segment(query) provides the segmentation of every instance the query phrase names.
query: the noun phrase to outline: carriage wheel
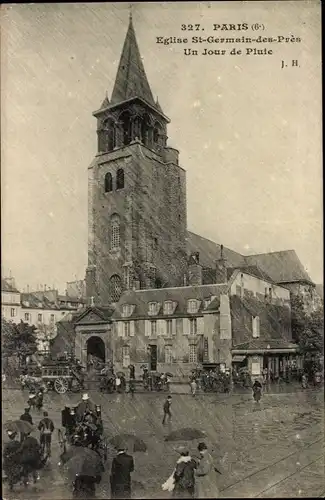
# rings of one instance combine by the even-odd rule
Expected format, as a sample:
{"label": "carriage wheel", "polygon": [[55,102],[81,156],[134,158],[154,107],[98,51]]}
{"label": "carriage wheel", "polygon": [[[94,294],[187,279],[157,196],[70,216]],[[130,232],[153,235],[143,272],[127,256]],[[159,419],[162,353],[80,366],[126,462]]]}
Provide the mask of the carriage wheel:
{"label": "carriage wheel", "polygon": [[56,380],[55,378],[54,385],[55,391],[59,394],[63,394],[67,392],[68,388],[68,380],[63,378],[57,378]]}

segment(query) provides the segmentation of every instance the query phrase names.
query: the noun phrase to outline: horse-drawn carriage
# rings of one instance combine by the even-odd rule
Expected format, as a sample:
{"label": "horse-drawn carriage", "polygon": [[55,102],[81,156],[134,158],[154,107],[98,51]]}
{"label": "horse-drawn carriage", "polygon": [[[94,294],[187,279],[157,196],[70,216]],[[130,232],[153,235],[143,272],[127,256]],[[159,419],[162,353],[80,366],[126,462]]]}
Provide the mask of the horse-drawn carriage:
{"label": "horse-drawn carriage", "polygon": [[59,394],[63,394],[70,390],[76,392],[83,388],[83,378],[78,366],[67,360],[48,360],[35,370],[29,368],[28,372],[20,376],[20,380],[22,388],[27,388],[34,393],[42,387],[44,392],[48,390],[54,390]]}
{"label": "horse-drawn carriage", "polygon": [[87,400],[81,402],[78,406],[70,408],[66,406],[62,413],[62,428],[58,429],[58,439],[62,454],[66,453],[68,449],[74,446],[91,449],[97,452],[105,462],[107,459],[108,445],[108,441],[104,434],[104,432],[101,415],[101,407]]}

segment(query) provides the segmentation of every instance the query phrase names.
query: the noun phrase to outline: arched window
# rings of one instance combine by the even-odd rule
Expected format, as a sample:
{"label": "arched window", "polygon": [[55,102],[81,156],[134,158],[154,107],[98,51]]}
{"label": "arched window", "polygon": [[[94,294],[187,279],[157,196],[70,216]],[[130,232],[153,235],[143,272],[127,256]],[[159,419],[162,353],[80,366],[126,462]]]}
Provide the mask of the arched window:
{"label": "arched window", "polygon": [[150,133],[151,128],[150,125],[150,120],[149,115],[145,114],[142,119],[141,128],[141,139],[143,143],[143,144],[150,147],[151,138]]}
{"label": "arched window", "polygon": [[119,168],[117,172],[117,176],[116,189],[120,189],[124,188],[124,173],[123,169]]}
{"label": "arched window", "polygon": [[113,189],[113,184],[112,175],[109,171],[105,176],[105,192],[111,192]]}
{"label": "arched window", "polygon": [[111,151],[114,149],[115,145],[116,138],[115,129],[115,125],[114,121],[110,118],[109,118],[103,123],[103,127],[105,136],[105,147],[104,151]]}
{"label": "arched window", "polygon": [[114,214],[111,218],[111,248],[112,250],[120,248],[120,219],[118,215]]}
{"label": "arched window", "polygon": [[131,136],[131,119],[130,114],[126,111],[121,114],[119,119],[121,123],[122,127],[123,135],[123,144],[126,145],[130,143],[132,139]]}
{"label": "arched window", "polygon": [[159,143],[159,137],[161,133],[161,126],[159,122],[155,122],[154,126],[153,135],[153,140],[156,145]]}
{"label": "arched window", "polygon": [[110,298],[113,302],[117,302],[119,299],[121,295],[122,291],[122,284],[120,276],[116,275],[113,275],[109,280],[109,292]]}

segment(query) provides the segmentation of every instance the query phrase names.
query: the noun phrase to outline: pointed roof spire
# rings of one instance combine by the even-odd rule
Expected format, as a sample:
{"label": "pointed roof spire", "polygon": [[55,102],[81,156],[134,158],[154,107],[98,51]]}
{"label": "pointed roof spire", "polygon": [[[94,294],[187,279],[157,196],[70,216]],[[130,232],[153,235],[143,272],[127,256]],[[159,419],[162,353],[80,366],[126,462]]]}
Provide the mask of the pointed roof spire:
{"label": "pointed roof spire", "polygon": [[153,97],[147,78],[142,61],[136,38],[132,20],[132,11],[130,7],[129,24],[116,77],[111,99],[111,104],[116,104],[134,97],[138,97],[143,99],[153,106],[155,105]]}
{"label": "pointed roof spire", "polygon": [[156,109],[162,113],[163,113],[162,109],[158,100],[158,96],[157,96],[155,105]]}
{"label": "pointed roof spire", "polygon": [[101,105],[100,109],[103,109],[109,106],[110,103],[108,97],[107,91],[106,91],[104,100],[103,101]]}

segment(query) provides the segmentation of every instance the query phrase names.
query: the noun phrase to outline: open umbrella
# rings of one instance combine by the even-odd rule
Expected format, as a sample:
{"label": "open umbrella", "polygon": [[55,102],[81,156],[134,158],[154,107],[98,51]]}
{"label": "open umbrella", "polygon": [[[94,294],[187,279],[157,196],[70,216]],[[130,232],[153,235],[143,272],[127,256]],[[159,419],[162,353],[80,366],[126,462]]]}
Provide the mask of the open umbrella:
{"label": "open umbrella", "polygon": [[125,447],[131,452],[146,452],[147,448],[147,447],[143,440],[137,438],[137,436],[129,434],[122,434],[114,436],[109,442],[117,449],[120,447]]}
{"label": "open umbrella", "polygon": [[165,375],[169,377],[173,377],[173,374],[169,373],[171,372],[166,372],[166,374]]}
{"label": "open umbrella", "polygon": [[188,441],[205,438],[206,434],[203,432],[197,429],[193,428],[182,428],[172,432],[165,437],[165,441]]}
{"label": "open umbrella", "polygon": [[74,480],[77,475],[82,476],[87,476],[95,478],[97,477],[101,477],[104,471],[104,467],[100,455],[95,451],[87,448],[75,447],[79,449],[74,451],[74,455],[70,459],[66,461],[64,467],[68,474],[71,480]]}
{"label": "open umbrella", "polygon": [[6,422],[4,426],[6,430],[10,430],[14,432],[22,433],[26,434],[31,432],[35,430],[34,426],[28,422],[23,420],[16,420],[14,421],[10,420]]}

